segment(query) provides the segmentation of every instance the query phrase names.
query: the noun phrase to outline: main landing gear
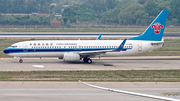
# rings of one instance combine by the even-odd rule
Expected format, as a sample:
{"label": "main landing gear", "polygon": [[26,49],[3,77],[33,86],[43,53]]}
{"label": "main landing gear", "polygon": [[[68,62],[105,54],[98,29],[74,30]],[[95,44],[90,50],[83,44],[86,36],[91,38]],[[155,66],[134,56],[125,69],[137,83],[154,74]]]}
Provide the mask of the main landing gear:
{"label": "main landing gear", "polygon": [[23,63],[23,60],[21,59],[20,58],[19,63]]}
{"label": "main landing gear", "polygon": [[89,58],[86,57],[82,60],[86,63],[91,64],[92,62],[93,61]]}

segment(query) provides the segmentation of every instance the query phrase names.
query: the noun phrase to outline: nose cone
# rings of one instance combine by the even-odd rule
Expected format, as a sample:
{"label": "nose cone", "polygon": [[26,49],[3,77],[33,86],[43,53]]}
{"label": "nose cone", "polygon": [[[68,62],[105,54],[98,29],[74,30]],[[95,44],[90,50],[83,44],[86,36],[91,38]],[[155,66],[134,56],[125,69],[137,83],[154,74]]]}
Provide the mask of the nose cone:
{"label": "nose cone", "polygon": [[8,48],[7,50],[6,48],[3,52],[6,54],[10,53],[9,52]]}

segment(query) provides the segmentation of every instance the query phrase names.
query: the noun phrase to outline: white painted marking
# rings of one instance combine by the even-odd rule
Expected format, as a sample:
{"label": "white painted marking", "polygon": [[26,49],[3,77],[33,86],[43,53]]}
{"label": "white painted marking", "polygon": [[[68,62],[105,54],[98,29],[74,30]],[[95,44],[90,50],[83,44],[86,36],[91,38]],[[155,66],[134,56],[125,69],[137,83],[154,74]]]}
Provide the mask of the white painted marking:
{"label": "white painted marking", "polygon": [[44,68],[44,66],[42,65],[31,65],[34,67],[40,68]]}
{"label": "white painted marking", "polygon": [[79,80],[79,82],[84,84],[88,86],[100,89],[109,91],[121,93],[133,95],[144,97],[152,98],[157,99],[169,101],[180,101],[179,99],[177,99],[165,97],[158,96],[146,94],[139,93],[131,92],[120,90],[119,90],[108,88],[97,86],[86,83]]}

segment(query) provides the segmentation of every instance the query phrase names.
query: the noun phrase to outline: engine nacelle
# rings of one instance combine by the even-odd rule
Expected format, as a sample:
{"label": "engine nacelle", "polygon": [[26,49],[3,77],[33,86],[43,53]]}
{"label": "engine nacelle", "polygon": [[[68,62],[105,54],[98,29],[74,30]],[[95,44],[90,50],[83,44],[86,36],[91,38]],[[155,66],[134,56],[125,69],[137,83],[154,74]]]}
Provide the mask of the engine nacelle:
{"label": "engine nacelle", "polygon": [[75,53],[64,53],[63,57],[63,61],[80,61],[80,55]]}

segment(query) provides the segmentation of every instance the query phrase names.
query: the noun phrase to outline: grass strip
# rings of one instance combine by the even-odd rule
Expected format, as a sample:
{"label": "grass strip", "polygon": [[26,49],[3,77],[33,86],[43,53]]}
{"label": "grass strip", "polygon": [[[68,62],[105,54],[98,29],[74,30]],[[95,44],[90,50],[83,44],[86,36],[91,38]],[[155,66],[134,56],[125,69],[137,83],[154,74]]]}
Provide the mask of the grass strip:
{"label": "grass strip", "polygon": [[1,71],[0,74],[0,81],[76,81],[80,80],[85,81],[96,81],[123,82],[180,82],[180,70],[117,70],[115,71],[111,70],[109,71]]}

